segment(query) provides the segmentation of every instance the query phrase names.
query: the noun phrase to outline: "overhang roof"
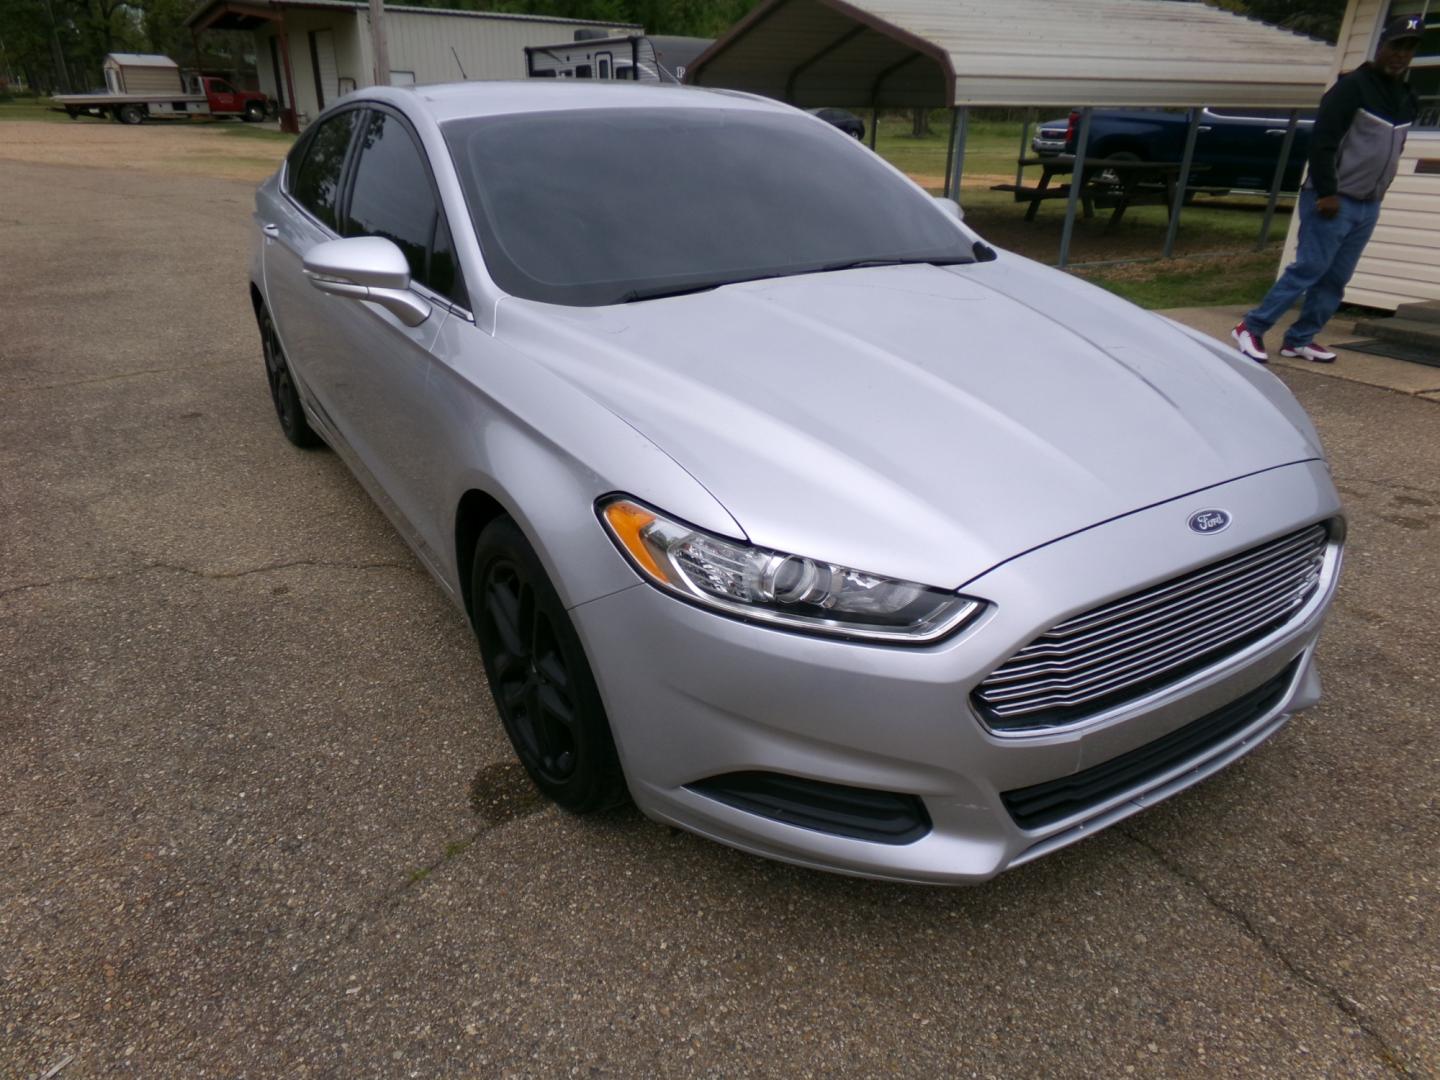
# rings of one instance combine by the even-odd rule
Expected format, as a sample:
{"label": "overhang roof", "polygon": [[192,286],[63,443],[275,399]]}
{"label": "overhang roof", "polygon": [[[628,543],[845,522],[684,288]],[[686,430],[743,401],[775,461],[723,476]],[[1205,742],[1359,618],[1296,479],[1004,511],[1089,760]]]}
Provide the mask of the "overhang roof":
{"label": "overhang roof", "polygon": [[1189,0],[766,0],[689,67],[687,83],[754,92],[802,106],[849,105],[919,106],[996,105],[1314,106],[1329,81],[1335,58],[1333,46]]}
{"label": "overhang roof", "polygon": [[112,53],[107,55],[106,60],[113,60],[122,66],[131,67],[145,67],[178,68],[178,64],[172,59],[163,55],[155,54]]}

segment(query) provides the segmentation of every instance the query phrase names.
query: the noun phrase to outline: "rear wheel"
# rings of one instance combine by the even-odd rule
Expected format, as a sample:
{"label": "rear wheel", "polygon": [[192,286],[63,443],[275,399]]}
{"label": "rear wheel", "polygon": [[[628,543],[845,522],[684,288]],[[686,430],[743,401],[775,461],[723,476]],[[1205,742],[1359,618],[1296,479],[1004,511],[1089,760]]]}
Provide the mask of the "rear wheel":
{"label": "rear wheel", "polygon": [[560,806],[574,813],[593,812],[625,801],[626,788],[605,711],[581,643],[557,593],[523,533],[511,519],[502,517],[489,524],[478,539],[471,576],[473,620],[490,688],[503,724],[520,760],[536,785]]}
{"label": "rear wheel", "polygon": [[[1124,179],[1122,171],[1103,167],[1094,177],[1097,182],[1113,187],[1119,187],[1123,185]],[[1104,160],[1109,162],[1124,163],[1132,163],[1142,161],[1141,155],[1128,151],[1119,151],[1106,155]]]}
{"label": "rear wheel", "polygon": [[322,441],[309,425],[269,311],[262,305],[258,317],[268,385],[279,423],[286,438],[294,445],[301,448],[312,448],[322,445]]}
{"label": "rear wheel", "polygon": [[120,122],[130,125],[137,125],[143,123],[147,115],[145,108],[137,104],[126,104],[119,109],[117,115]]}

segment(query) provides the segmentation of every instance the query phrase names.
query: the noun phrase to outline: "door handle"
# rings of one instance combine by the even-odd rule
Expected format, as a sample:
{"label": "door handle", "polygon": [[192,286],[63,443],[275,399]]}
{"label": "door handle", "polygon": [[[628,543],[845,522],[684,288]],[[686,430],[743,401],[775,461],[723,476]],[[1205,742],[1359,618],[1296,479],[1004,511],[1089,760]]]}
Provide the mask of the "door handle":
{"label": "door handle", "polygon": [[1196,130],[1201,133],[1210,132],[1213,128],[1209,125],[1199,125]]}
{"label": "door handle", "polygon": [[1266,129],[1265,134],[1268,136],[1283,136],[1287,133],[1287,129],[1271,128],[1273,129]]}
{"label": "door handle", "polygon": [[277,224],[267,223],[262,226],[262,232],[267,238],[274,239],[278,238],[280,234],[280,229]]}

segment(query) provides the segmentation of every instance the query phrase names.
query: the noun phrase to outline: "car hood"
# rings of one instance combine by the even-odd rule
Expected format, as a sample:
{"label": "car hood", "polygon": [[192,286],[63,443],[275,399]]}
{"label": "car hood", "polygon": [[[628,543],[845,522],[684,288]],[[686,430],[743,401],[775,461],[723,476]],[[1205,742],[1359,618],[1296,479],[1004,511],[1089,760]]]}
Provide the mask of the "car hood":
{"label": "car hood", "polygon": [[603,308],[567,308],[508,298],[497,312],[497,334],[628,422],[681,465],[728,510],[753,543],[875,572],[953,589],[1006,559],[1086,527],[1257,471],[1319,456],[1319,448],[1276,407],[1284,389],[1269,373],[1244,370],[1164,321],[1079,280],[1010,255],[996,261],[958,267],[904,266],[809,275],[733,285],[699,294]]}

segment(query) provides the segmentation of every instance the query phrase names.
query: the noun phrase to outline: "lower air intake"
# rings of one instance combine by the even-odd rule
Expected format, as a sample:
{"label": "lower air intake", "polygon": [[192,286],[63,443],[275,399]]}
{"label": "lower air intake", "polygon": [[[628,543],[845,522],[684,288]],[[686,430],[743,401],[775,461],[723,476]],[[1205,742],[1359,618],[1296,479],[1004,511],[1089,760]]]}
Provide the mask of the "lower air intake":
{"label": "lower air intake", "polygon": [[741,810],[791,825],[854,839],[896,845],[910,844],[928,834],[932,825],[922,801],[917,796],[839,785],[769,772],[737,772],[712,777],[686,786],[692,791]]}

